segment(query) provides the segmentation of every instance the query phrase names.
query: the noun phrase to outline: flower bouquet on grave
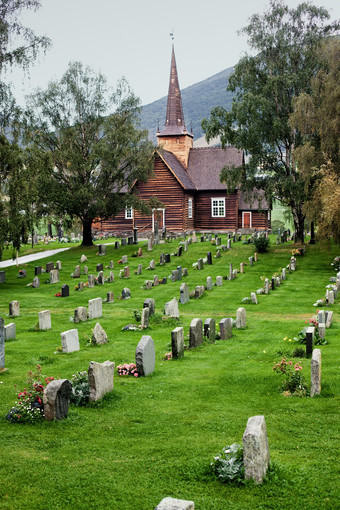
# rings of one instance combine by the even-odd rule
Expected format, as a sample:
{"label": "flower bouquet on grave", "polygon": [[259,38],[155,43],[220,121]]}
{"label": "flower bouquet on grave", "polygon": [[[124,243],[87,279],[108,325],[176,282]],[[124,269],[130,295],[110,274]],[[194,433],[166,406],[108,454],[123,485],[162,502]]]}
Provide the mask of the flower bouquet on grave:
{"label": "flower bouquet on grave", "polygon": [[138,377],[138,373],[136,365],[137,364],[131,363],[127,364],[117,365],[117,372],[119,376],[122,376],[131,375],[135,377]]}
{"label": "flower bouquet on grave", "polygon": [[53,296],[57,297],[61,297],[62,296],[61,292],[57,293]]}

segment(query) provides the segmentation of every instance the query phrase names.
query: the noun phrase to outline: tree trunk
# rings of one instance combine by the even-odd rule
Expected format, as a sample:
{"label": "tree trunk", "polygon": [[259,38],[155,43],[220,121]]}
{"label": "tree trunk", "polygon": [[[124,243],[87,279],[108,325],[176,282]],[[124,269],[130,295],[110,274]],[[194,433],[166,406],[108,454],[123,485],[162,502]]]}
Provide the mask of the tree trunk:
{"label": "tree trunk", "polygon": [[304,243],[304,224],[305,216],[302,212],[301,206],[294,206],[296,207],[292,207],[292,213],[294,222],[295,232],[295,242],[300,243]]}
{"label": "tree trunk", "polygon": [[82,246],[91,246],[93,245],[92,238],[92,219],[87,219],[83,220],[83,237]]}

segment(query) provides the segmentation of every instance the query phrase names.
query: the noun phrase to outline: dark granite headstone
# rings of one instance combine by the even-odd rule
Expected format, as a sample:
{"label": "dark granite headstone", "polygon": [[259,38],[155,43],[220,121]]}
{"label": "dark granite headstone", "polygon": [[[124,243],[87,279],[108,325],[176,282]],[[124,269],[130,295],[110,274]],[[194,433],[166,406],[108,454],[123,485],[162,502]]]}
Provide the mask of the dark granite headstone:
{"label": "dark granite headstone", "polygon": [[275,278],[272,278],[271,281],[271,289],[274,290],[275,288]]}
{"label": "dark granite headstone", "polygon": [[119,241],[116,241],[114,245],[115,247],[115,249],[119,249],[120,246]]}
{"label": "dark granite headstone", "polygon": [[171,259],[170,254],[165,254],[165,261],[166,263],[170,263]]}
{"label": "dark granite headstone", "polygon": [[121,246],[125,246],[126,244],[126,239],[125,238],[121,238]]}
{"label": "dark granite headstone", "polygon": [[183,247],[184,246],[180,246],[178,252],[178,256],[180,257],[182,255]]}
{"label": "dark granite headstone", "polygon": [[46,264],[46,272],[49,272],[54,269],[54,264],[53,262],[49,262],[47,263]]}
{"label": "dark granite headstone", "polygon": [[313,350],[314,334],[314,327],[308,327],[306,331],[306,357],[308,358],[312,357]]}
{"label": "dark granite headstone", "polygon": [[69,286],[66,284],[62,286],[61,291],[61,297],[69,297]]}
{"label": "dark granite headstone", "polygon": [[160,283],[165,284],[167,284],[167,277],[163,277],[163,278]]}
{"label": "dark granite headstone", "polygon": [[138,229],[139,228],[135,227],[133,229],[133,244],[137,245],[138,243]]}
{"label": "dark granite headstone", "polygon": [[128,236],[128,245],[133,245],[134,243],[134,238],[130,236],[129,238]]}
{"label": "dark granite headstone", "polygon": [[181,266],[177,266],[177,270],[179,274],[178,275],[178,279],[181,280],[182,280],[182,268]]}
{"label": "dark granite headstone", "polygon": [[103,264],[99,263],[101,264],[97,264],[96,269],[96,271],[101,272],[99,271],[103,271]]}
{"label": "dark granite headstone", "polygon": [[208,265],[212,265],[212,256],[211,252],[208,252],[207,255],[207,263]]}
{"label": "dark granite headstone", "polygon": [[5,283],[6,279],[6,275],[5,271],[0,271],[0,283]]}

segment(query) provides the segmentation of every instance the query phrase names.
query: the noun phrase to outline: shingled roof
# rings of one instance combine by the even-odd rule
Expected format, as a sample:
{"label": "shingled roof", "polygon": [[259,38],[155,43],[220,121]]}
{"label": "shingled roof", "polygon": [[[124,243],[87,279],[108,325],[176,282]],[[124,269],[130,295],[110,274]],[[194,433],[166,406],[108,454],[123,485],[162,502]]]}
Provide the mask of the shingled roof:
{"label": "shingled roof", "polygon": [[209,147],[205,148],[195,148],[190,150],[188,166],[188,174],[195,186],[197,190],[226,190],[226,185],[221,182],[219,177],[221,170],[224,166],[233,166],[238,167],[242,165],[243,161],[243,153],[234,147],[220,148]]}
{"label": "shingled roof", "polygon": [[[254,190],[254,197],[255,198],[251,199],[247,200],[241,191],[239,199],[239,204],[238,206],[239,210],[257,210],[262,211],[271,209],[270,208],[270,206],[265,198],[265,194],[263,190],[259,190],[258,189]],[[257,197],[256,199],[255,196]]]}
{"label": "shingled roof", "polygon": [[173,174],[183,187],[184,189],[189,190],[196,190],[195,184],[192,181],[188,173],[182,165],[175,155],[168,151],[163,150],[159,155],[163,160],[172,172]]}

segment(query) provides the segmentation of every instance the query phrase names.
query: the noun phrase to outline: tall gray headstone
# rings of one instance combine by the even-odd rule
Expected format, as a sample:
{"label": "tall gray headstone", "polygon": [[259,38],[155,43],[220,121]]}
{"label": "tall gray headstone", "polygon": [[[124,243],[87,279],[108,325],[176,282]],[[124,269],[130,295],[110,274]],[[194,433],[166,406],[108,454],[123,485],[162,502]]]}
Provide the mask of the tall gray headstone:
{"label": "tall gray headstone", "polygon": [[4,326],[5,336],[5,340],[15,339],[16,337],[16,327],[15,323],[9,323],[9,324]]}
{"label": "tall gray headstone", "polygon": [[230,318],[222,318],[219,324],[220,334],[220,336],[221,340],[225,340],[231,338],[232,336],[232,319]]}
{"label": "tall gray headstone", "polygon": [[98,318],[102,316],[102,298],[95,298],[88,301],[88,315],[89,319],[91,319]]}
{"label": "tall gray headstone", "polygon": [[149,335],[143,335],[140,341],[137,346],[135,355],[137,371],[140,376],[146,376],[153,373],[155,366],[155,348],[153,338]]}
{"label": "tall gray headstone", "polygon": [[213,318],[207,318],[204,323],[204,336],[211,342],[215,342],[216,336],[216,326],[215,319]]}
{"label": "tall gray headstone", "polygon": [[59,283],[59,270],[57,269],[52,269],[50,272],[50,284]]}
{"label": "tall gray headstone", "polygon": [[183,357],[184,353],[184,332],[183,327],[178,327],[171,331],[172,358],[173,357],[175,359]]}
{"label": "tall gray headstone", "polygon": [[74,323],[77,323],[87,321],[87,308],[82,306],[78,307],[74,310]]}
{"label": "tall gray headstone", "polygon": [[174,297],[172,300],[166,303],[165,304],[165,315],[168,316],[179,318],[179,309],[177,299]]}
{"label": "tall gray headstone", "polygon": [[47,330],[51,329],[51,315],[49,310],[39,311],[39,329],[42,330]]}
{"label": "tall gray headstone", "polygon": [[2,317],[0,317],[0,371],[4,369],[5,367],[5,336],[4,325],[4,321]]}
{"label": "tall gray headstone", "polygon": [[186,283],[182,283],[180,287],[180,303],[182,304],[186,304],[188,301],[189,303],[189,289],[187,284]]}
{"label": "tall gray headstone", "polygon": [[189,347],[196,347],[202,344],[203,342],[203,333],[202,320],[198,318],[196,318],[191,321],[189,332]]}
{"label": "tall gray headstone", "polygon": [[76,329],[72,329],[61,333],[61,337],[62,351],[65,353],[71,353],[69,352],[79,351],[80,347],[79,348],[79,343],[78,330]]}
{"label": "tall gray headstone", "polygon": [[88,377],[90,388],[89,402],[94,402],[98,400],[103,397],[107,393],[113,391],[113,387],[114,385],[113,381],[114,375],[115,363],[108,360],[100,364],[99,362],[91,361],[89,366],[88,373]]}
{"label": "tall gray headstone", "polygon": [[45,388],[43,396],[44,408],[44,415],[46,420],[50,421],[63,419],[67,417],[70,399],[72,392],[72,384],[68,379],[52,380]]}
{"label": "tall gray headstone", "polygon": [[143,308],[149,307],[149,316],[153,315],[155,312],[155,300],[151,298],[146,298],[143,304]]}
{"label": "tall gray headstone", "polygon": [[238,329],[242,329],[246,327],[246,309],[242,307],[238,308],[238,309],[236,313],[236,328]]}
{"label": "tall gray headstone", "polygon": [[270,457],[269,449],[266,426],[264,416],[254,416],[249,418],[247,424],[243,437],[243,457],[245,473],[245,479],[253,479],[255,483],[260,484],[265,476],[269,465]]}
{"label": "tall gray headstone", "polygon": [[310,396],[312,397],[315,395],[319,395],[321,391],[321,350],[319,349],[314,349],[313,351],[311,363],[311,387]]}
{"label": "tall gray headstone", "polygon": [[20,316],[20,302],[18,301],[11,301],[9,304],[9,316]]}
{"label": "tall gray headstone", "polygon": [[212,279],[211,275],[210,277],[209,275],[206,280],[206,286],[207,290],[211,290],[213,286]]}
{"label": "tall gray headstone", "polygon": [[145,329],[149,327],[149,310],[151,310],[147,307],[146,307],[142,309],[141,320],[141,329]]}

